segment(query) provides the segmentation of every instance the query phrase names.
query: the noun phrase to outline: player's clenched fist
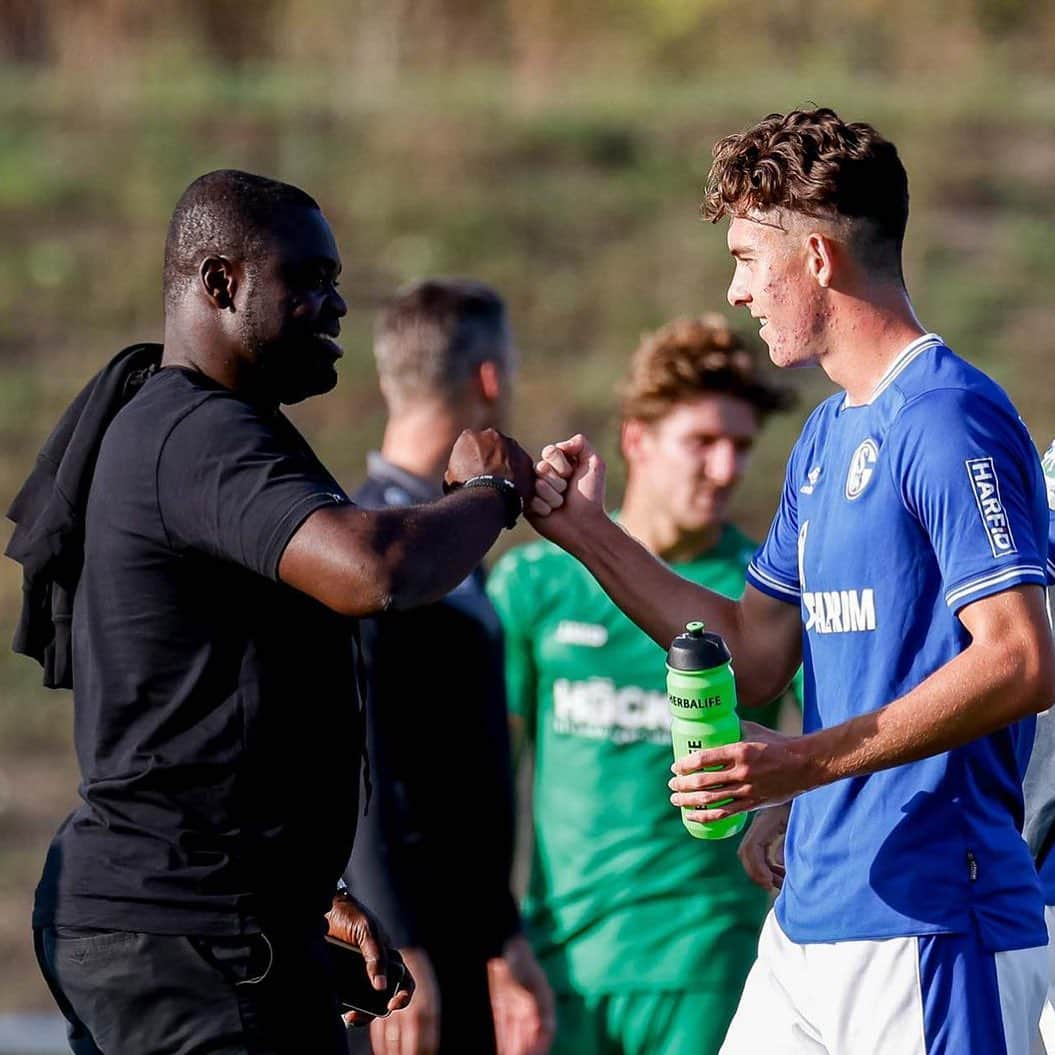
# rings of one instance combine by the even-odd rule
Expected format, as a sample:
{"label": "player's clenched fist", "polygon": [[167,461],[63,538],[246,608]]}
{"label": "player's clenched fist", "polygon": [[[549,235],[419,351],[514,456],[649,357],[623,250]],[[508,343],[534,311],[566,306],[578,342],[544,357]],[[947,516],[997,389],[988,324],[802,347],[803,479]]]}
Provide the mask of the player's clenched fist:
{"label": "player's clenched fist", "polygon": [[567,489],[569,479],[574,471],[575,463],[564,454],[557,445],[550,444],[543,448],[540,461],[535,464],[535,490],[533,499],[529,504],[529,510],[539,516],[545,517],[564,504],[564,494]]}
{"label": "player's clenched fist", "polygon": [[530,512],[537,517],[546,517],[554,511],[567,506],[567,511],[571,516],[584,511],[603,511],[606,465],[585,436],[578,434],[570,439],[546,446],[542,451],[540,461],[535,464],[536,477],[534,498],[530,504]]}
{"label": "player's clenched fist", "polygon": [[604,517],[605,463],[582,434],[564,441],[546,446],[535,466],[535,491],[527,511],[529,520],[538,532],[568,551],[574,553],[576,543],[581,541],[586,527],[595,517]]}

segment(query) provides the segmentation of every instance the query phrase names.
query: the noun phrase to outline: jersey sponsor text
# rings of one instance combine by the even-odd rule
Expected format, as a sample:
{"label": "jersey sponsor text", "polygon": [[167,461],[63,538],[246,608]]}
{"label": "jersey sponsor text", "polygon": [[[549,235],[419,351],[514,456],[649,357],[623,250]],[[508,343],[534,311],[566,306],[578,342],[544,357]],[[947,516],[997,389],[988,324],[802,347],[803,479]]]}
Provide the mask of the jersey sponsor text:
{"label": "jersey sponsor text", "polygon": [[1009,521],[1001,501],[998,479],[992,457],[981,457],[967,460],[966,465],[974,491],[976,501],[989,541],[994,558],[1017,552]]}
{"label": "jersey sponsor text", "polygon": [[873,588],[859,590],[845,590],[804,592],[801,597],[807,613],[806,630],[821,634],[864,632],[876,630],[876,614]]}
{"label": "jersey sponsor text", "polygon": [[603,647],[608,641],[608,632],[606,627],[602,625],[570,620],[561,620],[557,626],[554,635],[554,640],[563,644],[570,644],[591,647]]}
{"label": "jersey sponsor text", "polygon": [[594,677],[581,681],[559,678],[553,683],[553,729],[560,734],[625,743],[644,741],[664,743],[669,740],[670,720],[666,694],[631,685],[618,687],[608,678]]}

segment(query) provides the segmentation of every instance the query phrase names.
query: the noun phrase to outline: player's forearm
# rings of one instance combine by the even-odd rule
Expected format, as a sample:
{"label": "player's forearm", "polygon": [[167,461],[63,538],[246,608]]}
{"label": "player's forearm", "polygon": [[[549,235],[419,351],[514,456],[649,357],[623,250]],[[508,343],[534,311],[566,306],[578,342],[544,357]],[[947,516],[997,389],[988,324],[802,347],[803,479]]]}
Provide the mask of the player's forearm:
{"label": "player's forearm", "polygon": [[724,637],[734,655],[741,643],[736,603],[678,576],[601,511],[582,522],[582,529],[577,535],[573,553],[588,569],[619,608],[665,650],[690,620],[701,620]]}
{"label": "player's forearm", "polygon": [[701,620],[724,638],[733,658],[739,703],[746,708],[762,706],[776,698],[785,688],[800,660],[798,649],[800,636],[797,612],[794,617],[794,656],[789,650],[783,627],[770,627],[746,616],[744,604],[727,598],[674,573],[605,514],[600,512],[584,521],[571,551],[590,571],[618,607],[665,650],[690,620]]}
{"label": "player's forearm", "polygon": [[938,754],[963,745],[1047,708],[1055,697],[1050,666],[1041,650],[975,642],[909,693],[881,709],[802,738],[799,743],[815,772],[815,784],[824,784],[845,777],[864,775]]}

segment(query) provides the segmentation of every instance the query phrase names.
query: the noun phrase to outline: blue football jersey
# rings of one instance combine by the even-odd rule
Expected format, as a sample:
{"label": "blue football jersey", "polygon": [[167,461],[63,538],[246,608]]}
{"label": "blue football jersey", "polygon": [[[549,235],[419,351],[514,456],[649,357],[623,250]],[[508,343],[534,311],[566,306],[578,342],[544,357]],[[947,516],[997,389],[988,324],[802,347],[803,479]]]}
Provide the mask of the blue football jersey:
{"label": "blue football jersey", "polygon": [[[790,457],[779,511],[747,574],[756,589],[802,607],[805,684],[804,731],[808,733],[871,712],[903,696],[966,648],[970,637],[956,615],[968,603],[1017,585],[1046,583],[1048,513],[1040,462],[1024,424],[1001,388],[930,334],[910,344],[889,368],[867,404],[851,406],[842,394],[827,400],[812,413]],[[787,876],[776,909],[786,935],[800,943],[975,931],[989,949],[1003,950],[1047,943],[1038,878],[1021,832],[1023,805],[1021,783],[1032,745],[1033,718],[938,756],[812,790],[794,800],[786,844]]]}

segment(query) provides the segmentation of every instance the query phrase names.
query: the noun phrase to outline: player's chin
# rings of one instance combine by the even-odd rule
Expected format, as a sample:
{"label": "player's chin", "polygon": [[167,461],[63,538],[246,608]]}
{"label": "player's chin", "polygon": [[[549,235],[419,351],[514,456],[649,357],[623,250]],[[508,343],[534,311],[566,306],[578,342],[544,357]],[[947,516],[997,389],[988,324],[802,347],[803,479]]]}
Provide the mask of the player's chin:
{"label": "player's chin", "polygon": [[781,341],[775,333],[767,333],[770,328],[768,325],[761,333],[762,340],[766,344],[771,362],[778,367],[787,367],[795,364],[794,350],[788,348],[785,342]]}
{"label": "player's chin", "polygon": [[693,503],[690,515],[685,518],[685,526],[690,530],[697,531],[706,529],[724,518],[728,503],[726,498],[712,495],[698,497]]}
{"label": "player's chin", "polygon": [[771,363],[780,368],[792,368],[807,365],[808,361],[803,358],[800,351],[790,347],[779,341],[768,342]]}

